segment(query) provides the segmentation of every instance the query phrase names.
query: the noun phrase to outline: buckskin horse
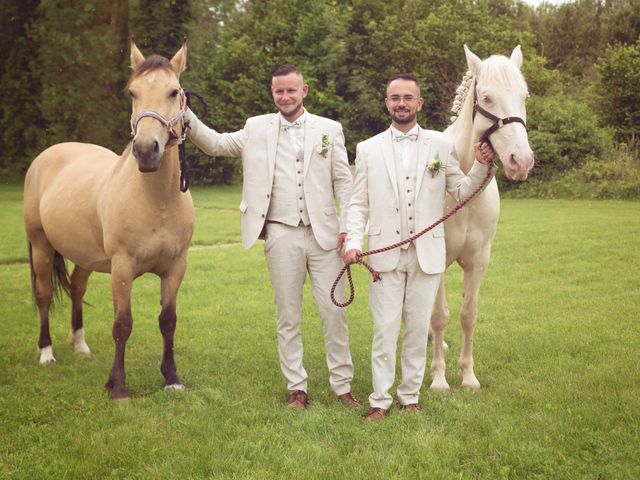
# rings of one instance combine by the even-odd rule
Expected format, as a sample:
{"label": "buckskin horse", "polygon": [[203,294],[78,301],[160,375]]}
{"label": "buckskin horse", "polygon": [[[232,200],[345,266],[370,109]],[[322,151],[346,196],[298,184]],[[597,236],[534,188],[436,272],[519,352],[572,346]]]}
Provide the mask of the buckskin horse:
{"label": "buckskin horse", "polygon": [[[510,58],[496,54],[482,61],[464,45],[464,49],[469,71],[458,89],[453,111],[459,115],[445,131],[455,144],[461,168],[466,174],[474,162],[473,144],[481,139],[489,140],[500,158],[505,175],[511,180],[524,180],[533,166],[534,158],[527,137],[525,101],[528,95],[527,85],[520,71],[523,60],[520,45],[512,51]],[[497,228],[500,206],[500,200],[496,180],[492,179],[488,186],[467,206],[445,222],[446,266],[456,261],[464,271],[463,302],[460,315],[462,331],[462,342],[459,360],[463,388],[480,389],[480,384],[474,373],[473,348],[473,335],[477,320],[477,305],[480,285],[489,262],[492,242]],[[434,349],[431,367],[432,375],[431,391],[446,391],[450,388],[445,378],[444,341],[444,331],[449,319],[449,312],[445,297],[444,276],[442,277],[431,321],[431,333]],[[449,213],[455,206],[454,198],[447,196],[445,210]]]}
{"label": "buckskin horse", "polygon": [[[110,273],[114,316],[112,334],[115,345],[113,366],[105,386],[112,399],[128,399],[130,395],[126,387],[124,359],[126,344],[132,330],[131,297],[133,280],[150,271],[161,278],[161,307],[159,325],[163,338],[162,372],[166,388],[184,389],[178,378],[174,357],[174,334],[176,326],[176,299],[187,265],[187,254],[194,228],[194,209],[191,195],[182,185],[177,144],[184,140],[186,100],[178,79],[186,66],[186,40],[171,60],[155,55],[145,58],[131,39],[131,66],[133,70],[127,87],[132,100],[131,124],[133,139],[120,156],[100,146],[80,143],[61,143],[48,148],[33,161],[26,175],[24,190],[24,220],[28,239],[33,294],[40,318],[40,335],[38,344],[41,364],[55,363],[49,329],[49,312],[54,292],[66,291],[72,302],[70,343],[78,351],[89,355],[90,351],[85,341],[82,306],[89,276],[93,271]],[[69,277],[64,259],[70,260],[75,266]]]}

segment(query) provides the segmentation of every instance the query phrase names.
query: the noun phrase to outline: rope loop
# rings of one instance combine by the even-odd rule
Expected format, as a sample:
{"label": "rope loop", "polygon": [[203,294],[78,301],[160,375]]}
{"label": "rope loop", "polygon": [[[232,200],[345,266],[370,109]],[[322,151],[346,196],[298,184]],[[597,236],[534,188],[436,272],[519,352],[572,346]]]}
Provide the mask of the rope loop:
{"label": "rope loop", "polygon": [[[435,222],[416,234],[408,238],[388,246],[377,249],[367,251],[358,256],[357,262],[369,270],[374,283],[382,280],[382,276],[361,258],[363,257],[386,252],[402,246],[415,240],[445,221],[454,215],[472,200],[482,191],[492,178],[495,165],[492,161],[488,167],[486,176],[478,187],[465,199],[459,203],[448,213]],[[332,302],[338,307],[345,307],[350,305],[353,301],[355,297],[355,289],[352,278],[350,269],[350,265],[345,265],[340,272],[333,284],[330,293]],[[343,303],[339,302],[335,297],[335,290],[346,270],[347,278],[350,291],[350,297]]]}

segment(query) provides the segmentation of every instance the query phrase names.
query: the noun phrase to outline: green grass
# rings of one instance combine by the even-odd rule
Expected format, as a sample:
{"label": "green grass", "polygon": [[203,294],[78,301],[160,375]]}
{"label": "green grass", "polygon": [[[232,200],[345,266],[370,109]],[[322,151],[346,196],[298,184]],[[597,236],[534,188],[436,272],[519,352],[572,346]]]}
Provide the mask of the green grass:
{"label": "green grass", "polygon": [[[640,202],[505,200],[491,264],[482,287],[475,343],[476,374],[484,387],[478,394],[462,390],[457,375],[460,329],[455,317],[448,328],[447,375],[453,391],[436,395],[423,388],[421,415],[394,411],[381,424],[365,425],[360,414],[340,407],[329,389],[320,322],[308,288],[305,292],[303,336],[312,405],[306,412],[293,412],[284,407],[286,385],[280,373],[277,358],[273,299],[261,243],[246,251],[239,246],[239,187],[194,189],[197,225],[186,278],[179,296],[176,359],[186,392],[163,391],[160,371],[161,339],[157,324],[159,280],[149,275],[136,280],[133,303],[134,329],[127,348],[127,383],[135,399],[125,403],[110,402],[103,388],[112,362],[112,310],[108,275],[95,274],[90,278],[85,321],[92,358],[82,358],[64,342],[69,328],[69,301],[58,304],[52,315],[52,334],[57,364],[49,368],[37,364],[38,319],[31,300],[25,240],[21,220],[21,188],[0,186],[0,279],[2,331],[0,335],[0,479],[57,478],[250,478],[365,478],[462,478],[619,479],[640,477],[640,323]],[[354,393],[364,401],[370,392],[370,345],[372,330],[367,304],[365,271],[355,273],[357,295],[349,311],[352,355],[355,365]],[[452,268],[447,283],[453,317],[459,313],[461,278],[459,268]],[[207,248],[219,244],[235,244],[224,248]]]}

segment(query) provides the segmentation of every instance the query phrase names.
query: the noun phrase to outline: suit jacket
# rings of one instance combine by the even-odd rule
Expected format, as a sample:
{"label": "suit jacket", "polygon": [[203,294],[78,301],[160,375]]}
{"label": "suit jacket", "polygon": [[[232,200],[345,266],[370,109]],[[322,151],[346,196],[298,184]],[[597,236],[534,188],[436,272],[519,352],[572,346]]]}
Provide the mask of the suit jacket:
{"label": "suit jacket", "polygon": [[[377,249],[400,241],[400,209],[391,132],[387,130],[357,145],[356,158],[356,169],[352,197],[348,208],[346,249],[362,249],[363,239],[368,220],[368,250]],[[444,215],[445,195],[447,191],[459,201],[467,197],[482,181],[486,175],[487,167],[475,161],[467,177],[460,169],[454,146],[442,133],[420,128],[417,143],[417,170],[415,204],[415,226],[418,233]],[[426,273],[433,274],[445,271],[445,249],[444,228],[442,223],[420,237],[415,242],[420,267]],[[400,248],[367,257],[366,261],[375,269],[381,272],[393,270],[397,265],[400,255]],[[444,168],[433,176],[427,169],[430,161],[437,158],[443,162]]]}
{"label": "suit jacket", "polygon": [[[280,124],[278,114],[274,113],[249,118],[243,129],[232,133],[219,133],[205,125],[189,110],[186,117],[190,124],[189,137],[198,148],[212,156],[242,157],[243,181],[242,200],[240,204],[242,241],[244,248],[250,248],[260,236],[263,230],[271,197],[277,146]],[[304,161],[304,193],[311,226],[317,241],[322,248],[328,250],[335,248],[339,232],[346,232],[346,208],[352,188],[352,175],[349,167],[342,128],[338,122],[312,114],[307,111],[305,126]],[[327,138],[329,145],[321,152],[323,136]],[[340,217],[337,212],[336,201],[340,208]]]}

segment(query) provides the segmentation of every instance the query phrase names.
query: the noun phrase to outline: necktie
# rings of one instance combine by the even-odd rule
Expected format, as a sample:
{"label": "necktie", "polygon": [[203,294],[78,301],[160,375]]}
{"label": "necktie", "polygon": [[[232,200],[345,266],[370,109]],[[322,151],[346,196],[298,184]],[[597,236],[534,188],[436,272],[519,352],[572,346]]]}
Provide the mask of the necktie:
{"label": "necktie", "polygon": [[281,130],[283,131],[287,131],[291,128],[300,128],[302,125],[300,121],[295,121],[294,123],[290,124],[285,124],[281,125]]}
{"label": "necktie", "polygon": [[399,142],[406,140],[415,141],[417,140],[418,136],[418,134],[399,134],[394,136],[393,140]]}

